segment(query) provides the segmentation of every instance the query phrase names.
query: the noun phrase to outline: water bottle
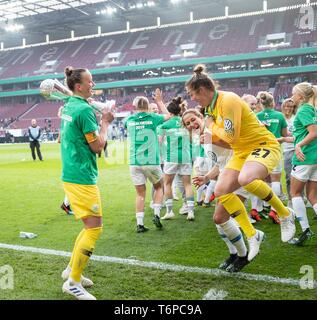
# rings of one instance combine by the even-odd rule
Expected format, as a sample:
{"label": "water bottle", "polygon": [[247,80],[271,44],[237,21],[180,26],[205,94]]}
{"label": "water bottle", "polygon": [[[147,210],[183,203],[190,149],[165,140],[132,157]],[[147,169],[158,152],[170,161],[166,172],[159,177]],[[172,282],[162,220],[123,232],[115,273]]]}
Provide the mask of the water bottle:
{"label": "water bottle", "polygon": [[36,238],[37,236],[36,234],[28,232],[25,232],[21,231],[20,234],[20,238],[29,239]]}
{"label": "water bottle", "polygon": [[116,101],[114,100],[107,100],[104,102],[97,101],[93,100],[90,104],[93,109],[98,112],[101,113],[103,112],[103,110],[111,111],[115,105]]}

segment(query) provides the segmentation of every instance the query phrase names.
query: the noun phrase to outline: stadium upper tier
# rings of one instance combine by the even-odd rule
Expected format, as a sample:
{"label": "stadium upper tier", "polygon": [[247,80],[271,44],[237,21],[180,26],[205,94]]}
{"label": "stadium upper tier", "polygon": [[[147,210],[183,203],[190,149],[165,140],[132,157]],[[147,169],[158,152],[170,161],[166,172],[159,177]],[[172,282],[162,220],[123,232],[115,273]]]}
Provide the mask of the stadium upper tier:
{"label": "stadium upper tier", "polygon": [[4,79],[14,77],[25,77],[58,72],[62,72],[67,65],[94,69],[103,68],[114,65],[127,65],[183,59],[185,54],[189,57],[208,57],[253,52],[269,49],[267,44],[280,42],[281,48],[295,48],[309,45],[317,41],[317,31],[313,29],[300,29],[304,26],[300,22],[303,16],[298,9],[284,12],[273,13],[254,16],[187,25],[176,27],[170,27],[147,31],[127,33],[117,35],[81,40],[77,40],[61,43],[37,46],[29,48],[4,51],[0,52],[0,77]]}

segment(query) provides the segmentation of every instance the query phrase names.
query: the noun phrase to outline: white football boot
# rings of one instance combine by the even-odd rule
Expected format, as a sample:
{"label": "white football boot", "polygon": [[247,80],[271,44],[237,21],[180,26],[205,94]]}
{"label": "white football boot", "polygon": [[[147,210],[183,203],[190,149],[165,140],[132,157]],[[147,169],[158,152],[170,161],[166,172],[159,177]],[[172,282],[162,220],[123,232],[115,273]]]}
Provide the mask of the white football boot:
{"label": "white football boot", "polygon": [[184,202],[182,206],[179,210],[179,214],[183,215],[188,214],[189,209],[187,204],[185,203]]}
{"label": "white football boot", "polygon": [[79,300],[96,300],[96,298],[86,290],[85,290],[81,284],[82,283],[77,283],[70,278],[69,279],[65,281],[62,287],[62,291],[65,293],[67,293],[73,296]]}
{"label": "white football boot", "polygon": [[169,220],[174,218],[175,217],[175,213],[174,215],[173,211],[169,211],[171,212],[166,212],[166,214],[160,219],[163,220]]}
{"label": "white football boot", "polygon": [[295,214],[293,209],[289,208],[288,209],[290,213],[290,214],[288,217],[284,218],[279,217],[280,221],[281,233],[281,238],[282,242],[287,242],[293,238],[294,238],[296,232],[295,219]]}
{"label": "white football boot", "polygon": [[259,230],[256,230],[256,234],[250,238],[247,239],[249,246],[248,261],[250,261],[254,259],[255,257],[259,252],[261,243],[264,241],[265,237],[265,233]]}
{"label": "white football boot", "polygon": [[194,221],[195,218],[194,213],[193,211],[189,211],[187,216],[187,220],[190,221]]}

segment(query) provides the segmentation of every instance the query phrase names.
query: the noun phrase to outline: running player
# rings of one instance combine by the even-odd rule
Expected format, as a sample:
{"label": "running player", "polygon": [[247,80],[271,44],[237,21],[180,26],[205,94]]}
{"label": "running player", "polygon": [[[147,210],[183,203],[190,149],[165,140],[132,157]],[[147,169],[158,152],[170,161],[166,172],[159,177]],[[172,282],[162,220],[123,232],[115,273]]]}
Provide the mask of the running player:
{"label": "running player", "polygon": [[[238,272],[249,263],[246,246],[241,232],[237,223],[230,216],[223,206],[218,201],[213,218],[219,234],[228,247],[230,254],[228,258],[220,264],[219,268],[231,272]],[[189,131],[191,135],[196,134],[202,137],[203,146],[208,157],[212,160],[214,165],[210,171],[205,176],[197,176],[193,178],[193,182],[196,187],[199,187],[211,180],[215,180],[219,175],[232,155],[232,150],[213,145],[210,133],[205,128],[205,123],[202,115],[198,110],[190,109],[184,113],[182,118],[183,124]],[[244,189],[240,188],[234,192],[240,197],[241,201],[243,201],[247,198],[248,194]]]}

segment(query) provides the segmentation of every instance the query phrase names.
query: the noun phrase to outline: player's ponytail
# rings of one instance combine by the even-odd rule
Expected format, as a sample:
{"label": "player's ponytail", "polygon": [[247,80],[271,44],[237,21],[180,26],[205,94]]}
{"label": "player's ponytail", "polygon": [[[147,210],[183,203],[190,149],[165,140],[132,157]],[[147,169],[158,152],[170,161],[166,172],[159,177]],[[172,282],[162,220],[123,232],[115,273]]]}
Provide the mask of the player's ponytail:
{"label": "player's ponytail", "polygon": [[183,100],[182,97],[178,96],[180,97],[173,98],[171,102],[168,104],[167,109],[170,113],[177,116],[180,115],[180,116],[185,112],[187,108],[187,104],[186,101]]}
{"label": "player's ponytail", "polygon": [[206,71],[206,67],[202,64],[198,64],[194,69],[194,73],[191,78],[186,82],[185,86],[188,91],[198,91],[200,87],[204,87],[213,92],[216,90],[217,86],[216,82],[211,78],[208,75]]}
{"label": "player's ponytail", "polygon": [[82,79],[82,73],[89,71],[86,69],[81,69],[83,68],[76,69],[70,66],[67,66],[64,71],[66,78],[66,83],[69,89],[73,92],[74,92],[76,83],[81,83]]}
{"label": "player's ponytail", "polygon": [[260,91],[257,96],[257,98],[264,108],[271,108],[275,106],[274,98],[271,93],[264,91]]}

